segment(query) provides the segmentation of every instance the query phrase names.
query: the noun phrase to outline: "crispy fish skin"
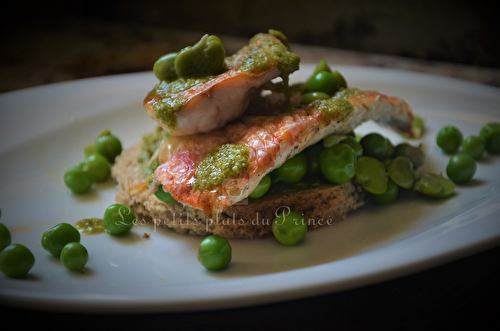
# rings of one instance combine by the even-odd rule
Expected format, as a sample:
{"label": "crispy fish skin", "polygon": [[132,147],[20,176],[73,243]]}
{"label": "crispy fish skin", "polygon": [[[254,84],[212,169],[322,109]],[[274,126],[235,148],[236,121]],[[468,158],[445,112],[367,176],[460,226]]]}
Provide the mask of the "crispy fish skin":
{"label": "crispy fish skin", "polygon": [[[273,116],[245,116],[236,122],[218,130],[184,137],[172,137],[162,144],[158,153],[160,164],[154,175],[155,186],[161,184],[177,201],[203,211],[207,217],[219,214],[230,206],[247,197],[256,187],[263,176],[282,165],[286,160],[331,134],[347,134],[366,120],[374,120],[381,124],[386,125],[401,133],[413,136],[413,113],[409,105],[403,100],[385,95],[375,91],[360,91],[359,93],[342,98],[352,106],[348,112],[343,109],[323,110],[321,102],[315,102],[305,107]],[[226,143],[243,145],[249,149],[249,166],[235,178],[229,178],[216,187],[201,190],[193,188],[200,159],[216,147]]]}
{"label": "crispy fish skin", "polygon": [[[291,53],[279,39],[269,34],[260,34],[251,39],[251,43],[234,55],[226,59],[227,71],[212,77],[203,77],[160,82],[149,92],[143,101],[143,105],[147,112],[164,130],[173,135],[189,135],[201,132],[208,132],[222,127],[231,121],[243,115],[249,104],[251,98],[260,93],[261,86],[280,76],[285,80],[291,72],[298,70],[300,59],[297,55]],[[184,85],[191,88],[184,89],[175,87]]]}

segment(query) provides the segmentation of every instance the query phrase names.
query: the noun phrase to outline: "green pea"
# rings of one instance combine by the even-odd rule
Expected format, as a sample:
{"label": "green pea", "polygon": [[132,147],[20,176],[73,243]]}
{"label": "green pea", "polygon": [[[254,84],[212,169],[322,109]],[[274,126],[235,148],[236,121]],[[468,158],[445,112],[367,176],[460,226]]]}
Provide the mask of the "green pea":
{"label": "green pea", "polygon": [[346,88],[347,84],[345,79],[340,73],[338,70],[332,70],[324,59],[323,59],[318,62],[318,63],[313,72],[306,82],[306,87],[310,81],[319,73],[323,71],[325,71],[331,73],[334,78],[338,83],[339,88]]}
{"label": "green pea", "polygon": [[35,258],[31,251],[24,245],[15,243],[16,244],[11,244],[4,248],[0,253],[0,271],[8,277],[13,278],[20,278],[26,275],[30,271],[33,266],[35,262]]}
{"label": "green pea", "polygon": [[291,246],[295,245],[303,239],[307,233],[308,229],[307,223],[304,218],[299,214],[293,211],[289,211],[287,212],[283,211],[283,213],[276,216],[273,221],[271,228],[274,236],[280,243],[284,245]]}
{"label": "green pea", "polygon": [[271,185],[271,178],[269,175],[265,175],[261,180],[258,185],[254,190],[249,196],[249,198],[253,199],[257,199],[265,195],[269,189]]}
{"label": "green pea", "polygon": [[482,158],[485,152],[485,143],[484,139],[478,136],[472,135],[471,135],[464,140],[462,144],[462,153],[466,154],[470,156],[474,159],[476,160]]}
{"label": "green pea", "polygon": [[461,145],[463,140],[463,136],[460,130],[454,126],[444,126],[437,134],[436,141],[437,145],[441,148],[444,153],[448,154],[452,154],[456,152]]}
{"label": "green pea", "polygon": [[164,190],[162,185],[160,184],[158,187],[157,191],[154,193],[157,198],[161,201],[167,203],[174,203],[178,201],[174,198],[172,196],[170,193]]}
{"label": "green pea", "polygon": [[217,74],[223,71],[225,67],[225,49],[220,39],[215,36],[206,34],[201,38],[199,42],[192,46],[187,47],[181,50],[177,55],[174,62],[175,70],[179,77],[201,76]]}
{"label": "green pea", "polygon": [[60,260],[63,266],[69,270],[74,271],[79,271],[84,273],[84,268],[88,261],[89,256],[86,248],[81,244],[77,242],[72,242],[65,245],[61,252],[60,256]]}
{"label": "green pea", "polygon": [[93,143],[91,144],[87,144],[89,145],[85,146],[83,151],[85,158],[87,158],[91,155],[95,153],[95,147]]}
{"label": "green pea", "polygon": [[339,90],[339,83],[332,73],[327,71],[321,71],[313,76],[310,80],[307,85],[308,91],[313,92],[322,92],[328,95],[332,95]]}
{"label": "green pea", "polygon": [[[420,116],[416,114],[414,114],[413,129],[414,134],[415,132],[416,137],[422,137],[420,136],[424,133],[426,120]],[[403,135],[407,136],[407,134],[403,134]]]}
{"label": "green pea", "polygon": [[65,172],[63,177],[65,185],[75,194],[82,194],[88,192],[92,186],[93,182],[89,174],[85,171],[82,162],[82,164],[68,168]]}
{"label": "green pea", "polygon": [[412,163],[407,157],[402,156],[398,156],[392,160],[387,168],[387,173],[390,179],[391,179],[398,185],[406,189],[412,188],[416,180],[417,176]]}
{"label": "green pea", "polygon": [[74,227],[70,224],[66,223],[59,223],[47,231],[43,233],[41,240],[42,247],[51,254],[55,256],[59,256],[64,246],[70,242],[80,242],[80,232]]}
{"label": "green pea", "polygon": [[200,244],[198,248],[198,252],[197,256],[198,260],[206,269],[213,270],[218,270],[226,267],[230,264],[232,257],[232,248],[227,239],[216,235],[212,235],[205,238]]}
{"label": "green pea", "polygon": [[363,149],[361,145],[357,140],[355,136],[348,136],[347,139],[344,140],[340,142],[340,143],[348,145],[354,150],[356,157],[359,157],[363,155]]}
{"label": "green pea", "polygon": [[307,148],[303,151],[307,159],[307,173],[312,174],[320,174],[321,172],[320,166],[319,162],[320,156],[324,149],[323,144],[319,142]]}
{"label": "green pea", "polygon": [[422,150],[421,146],[419,147],[412,146],[407,143],[401,143],[396,146],[394,150],[393,157],[403,156],[409,159],[413,165],[414,169],[421,167],[424,163],[426,158],[425,154]]}
{"label": "green pea", "polygon": [[109,129],[105,129],[101,131],[98,136],[99,137],[111,135],[111,131]]}
{"label": "green pea", "polygon": [[169,80],[177,78],[177,74],[175,70],[174,62],[177,55],[177,51],[173,53],[169,53],[164,55],[157,60],[154,64],[153,68],[153,72],[160,81]]}
{"label": "green pea", "polygon": [[308,84],[310,80],[320,72],[322,71],[326,71],[331,73],[332,71],[327,62],[323,59],[319,61],[312,74],[308,79],[306,82],[306,86]]}
{"label": "green pea", "polygon": [[384,164],[386,170],[392,161],[392,159],[384,159],[380,161]]}
{"label": "green pea", "polygon": [[278,168],[274,171],[277,176],[278,180],[289,183],[293,183],[298,182],[303,178],[307,171],[307,158],[304,153],[300,153],[288,159]]}
{"label": "green pea", "polygon": [[104,215],[103,220],[104,226],[106,230],[109,234],[116,235],[125,233],[131,230],[135,224],[136,218],[135,214],[130,207],[122,204],[113,204],[106,209]]}
{"label": "green pea", "polygon": [[325,93],[321,92],[310,92],[303,95],[300,102],[301,102],[302,105],[308,104],[316,100],[329,99],[331,96]]}
{"label": "green pea", "polygon": [[495,154],[500,152],[500,123],[494,122],[490,122],[482,127],[480,131],[480,137],[484,139],[485,143],[485,148],[487,152],[491,154]]}
{"label": "green pea", "polygon": [[111,172],[109,164],[107,159],[103,156],[97,153],[91,155],[84,160],[83,170],[87,172],[91,180],[95,183],[99,183],[105,181],[110,176]]}
{"label": "green pea", "polygon": [[335,69],[331,71],[332,75],[333,75],[337,82],[339,87],[342,88],[347,88],[347,83],[345,79],[341,73],[337,70],[335,70]]}
{"label": "green pea", "polygon": [[370,193],[377,194],[381,194],[387,191],[387,187],[388,177],[385,165],[380,161],[372,157],[364,156],[358,158],[356,173],[355,177],[358,182],[364,189]]}
{"label": "green pea", "polygon": [[288,41],[286,36],[280,31],[279,30],[269,29],[268,33],[279,40],[287,49],[288,50],[290,50],[290,45]]}
{"label": "green pea", "polygon": [[338,144],[326,149],[321,153],[320,160],[320,166],[323,176],[329,181],[335,184],[343,184],[353,179],[356,173],[357,158],[353,149],[349,146],[345,144]]}
{"label": "green pea", "polygon": [[116,137],[112,135],[104,135],[97,138],[94,143],[96,152],[102,155],[107,159],[109,163],[113,163],[116,157],[121,154],[122,150],[122,146],[120,140]]}
{"label": "green pea", "polygon": [[371,133],[366,135],[361,138],[360,143],[363,149],[363,155],[375,158],[379,160],[383,160],[383,159],[392,157],[394,151],[394,147],[392,143],[388,139],[377,133]]}
{"label": "green pea", "polygon": [[419,176],[414,186],[414,190],[430,197],[437,198],[444,198],[448,197],[454,193],[455,187],[455,183],[448,179],[440,175],[432,174],[424,174]]}
{"label": "green pea", "polygon": [[450,158],[446,170],[447,175],[453,182],[457,183],[461,183],[466,182],[472,179],[477,169],[476,163],[474,159],[468,155],[464,154],[457,154]]}
{"label": "green pea", "polygon": [[11,234],[7,227],[4,224],[0,223],[0,251],[1,251],[6,247],[12,243],[11,236]]}
{"label": "green pea", "polygon": [[323,139],[323,147],[328,148],[347,140],[347,135],[329,135]]}
{"label": "green pea", "polygon": [[397,198],[399,191],[399,187],[395,182],[390,179],[389,179],[387,183],[387,188],[385,192],[380,194],[371,194],[372,199],[378,204],[385,205],[383,204],[388,204],[392,202]]}

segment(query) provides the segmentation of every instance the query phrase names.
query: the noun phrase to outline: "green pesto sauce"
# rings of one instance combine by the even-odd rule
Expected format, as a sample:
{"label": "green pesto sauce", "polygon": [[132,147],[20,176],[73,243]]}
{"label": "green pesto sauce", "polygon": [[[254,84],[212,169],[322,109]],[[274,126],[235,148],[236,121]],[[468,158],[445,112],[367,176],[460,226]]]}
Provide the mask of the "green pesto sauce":
{"label": "green pesto sauce", "polygon": [[[226,66],[229,68],[233,67],[239,70],[258,74],[267,70],[273,66],[277,66],[280,72],[280,76],[283,81],[283,92],[287,101],[287,106],[290,110],[290,105],[289,101],[292,94],[289,85],[289,75],[299,69],[300,60],[299,56],[289,51],[289,45],[285,37],[281,32],[271,29],[269,34],[256,34],[250,41],[250,45],[246,46],[232,56],[226,58]],[[263,37],[262,41],[257,45],[252,43]],[[272,38],[263,38],[270,36],[275,37],[278,41]],[[240,58],[240,54],[246,54]],[[235,61],[236,57],[239,60]]]}
{"label": "green pesto sauce", "polygon": [[153,89],[154,92],[153,97],[158,99],[158,101],[154,107],[154,111],[157,118],[161,119],[164,124],[173,129],[176,127],[176,119],[173,112],[181,108],[188,99],[181,97],[171,97],[171,96],[188,90],[197,85],[205,83],[214,78],[216,76],[210,75],[209,76],[197,77],[183,77],[172,80],[162,81],[156,85]]}
{"label": "green pesto sauce", "polygon": [[234,55],[226,60],[230,63],[234,58],[239,56],[241,53],[245,53],[245,56],[241,57],[234,65],[238,70],[255,73],[259,73],[267,70],[272,66],[277,66],[280,71],[280,77],[288,77],[290,74],[299,69],[300,58],[297,54],[292,53],[280,42],[272,38],[263,38],[261,42],[257,45],[252,44],[261,37],[272,36],[278,39],[277,37],[269,34],[258,34],[250,40],[250,45],[246,46]]}
{"label": "green pesto sauce", "polygon": [[105,228],[103,223],[103,219],[97,218],[90,218],[88,219],[84,219],[80,220],[75,223],[75,227],[80,233],[88,235],[103,233],[105,232]]}
{"label": "green pesto sauce", "polygon": [[249,166],[249,152],[248,148],[242,145],[234,144],[224,144],[215,148],[201,158],[196,175],[196,179],[193,185],[194,188],[200,190],[209,189],[222,184],[225,179],[233,178],[237,176]]}
{"label": "green pesto sauce", "polygon": [[159,126],[157,126],[154,131],[144,135],[142,137],[141,153],[140,154],[138,160],[143,172],[143,176],[146,178],[150,176],[155,170],[159,165],[158,160],[151,160],[152,156],[159,147],[161,145],[162,141],[168,139],[171,135],[164,130]]}
{"label": "green pesto sauce", "polygon": [[309,108],[316,108],[326,114],[330,119],[335,120],[337,119],[340,120],[351,113],[354,109],[350,102],[346,100],[347,98],[362,94],[362,91],[356,88],[349,88],[347,89],[343,89],[336,93],[333,97],[328,99],[316,100],[310,104]]}
{"label": "green pesto sauce", "polygon": [[[226,71],[233,68],[237,70],[249,72],[258,74],[267,70],[272,66],[276,65],[280,72],[280,77],[283,79],[284,91],[288,101],[290,97],[291,93],[288,87],[288,78],[290,74],[299,69],[300,57],[288,51],[289,46],[285,36],[280,31],[270,30],[270,34],[258,34],[250,40],[250,44],[244,47],[234,55],[225,58]],[[213,79],[214,75],[209,76],[191,77],[183,77],[171,80],[162,81],[153,88],[154,93],[153,97],[159,100],[154,107],[154,114],[168,127],[174,129],[176,126],[176,119],[173,113],[184,105],[188,100],[181,97],[171,97],[172,95],[186,91],[197,85],[205,83]],[[271,36],[275,38],[266,38],[258,45],[251,44],[256,40],[266,36]],[[235,61],[241,54],[246,54],[243,56]]]}

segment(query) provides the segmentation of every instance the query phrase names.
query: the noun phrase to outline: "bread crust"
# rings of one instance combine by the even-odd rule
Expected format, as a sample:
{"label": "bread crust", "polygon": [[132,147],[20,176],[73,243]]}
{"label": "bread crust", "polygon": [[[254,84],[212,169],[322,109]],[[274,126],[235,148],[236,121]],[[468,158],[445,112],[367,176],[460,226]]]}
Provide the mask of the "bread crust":
{"label": "bread crust", "polygon": [[116,160],[112,170],[112,176],[117,182],[117,189],[116,202],[131,206],[140,222],[153,222],[157,226],[162,226],[170,228],[180,233],[195,235],[208,235],[213,234],[228,238],[242,238],[249,239],[261,237],[271,234],[271,224],[276,215],[293,211],[302,214],[307,221],[309,229],[316,229],[346,219],[348,213],[364,205],[366,194],[359,184],[353,181],[340,185],[329,184],[325,183],[297,190],[270,192],[263,197],[255,200],[247,199],[226,209],[223,213],[210,219],[205,217],[202,211],[179,203],[166,204],[157,199],[155,195],[148,189],[138,158],[141,152],[141,142],[137,142],[121,154]]}

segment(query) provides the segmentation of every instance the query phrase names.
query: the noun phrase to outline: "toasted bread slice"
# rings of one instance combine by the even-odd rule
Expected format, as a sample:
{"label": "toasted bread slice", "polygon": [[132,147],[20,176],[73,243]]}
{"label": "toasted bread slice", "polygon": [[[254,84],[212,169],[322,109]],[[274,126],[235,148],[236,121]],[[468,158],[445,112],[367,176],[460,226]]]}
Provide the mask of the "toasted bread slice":
{"label": "toasted bread slice", "polygon": [[258,238],[271,233],[271,224],[276,215],[290,211],[294,211],[301,214],[308,222],[309,229],[314,229],[346,219],[348,213],[364,205],[366,194],[359,184],[353,181],[340,185],[321,183],[298,185],[292,188],[288,187],[278,187],[271,190],[264,196],[258,199],[246,199],[236,205],[231,206],[220,215],[211,219],[207,219],[202,211],[179,203],[165,203],[157,199],[155,195],[149,189],[138,159],[141,152],[141,141],[126,150],[116,160],[112,170],[112,177],[118,182],[117,189],[116,202],[130,206],[134,211],[139,219],[147,222],[154,221],[157,226],[164,226],[172,229],[180,233],[188,233],[192,235],[208,235],[213,234],[228,238]]}

